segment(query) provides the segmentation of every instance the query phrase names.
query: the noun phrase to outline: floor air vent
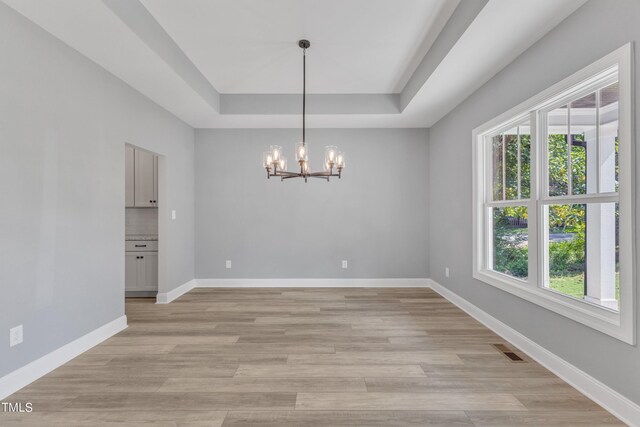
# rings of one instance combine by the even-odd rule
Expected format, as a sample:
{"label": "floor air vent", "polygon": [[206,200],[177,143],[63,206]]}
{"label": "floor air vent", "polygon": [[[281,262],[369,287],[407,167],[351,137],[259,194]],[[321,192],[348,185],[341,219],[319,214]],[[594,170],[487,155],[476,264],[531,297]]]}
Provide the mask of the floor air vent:
{"label": "floor air vent", "polygon": [[524,360],[514,352],[507,347],[506,345],[502,344],[493,344],[494,347],[508,358],[510,361],[515,362],[519,362],[526,363],[526,361]]}

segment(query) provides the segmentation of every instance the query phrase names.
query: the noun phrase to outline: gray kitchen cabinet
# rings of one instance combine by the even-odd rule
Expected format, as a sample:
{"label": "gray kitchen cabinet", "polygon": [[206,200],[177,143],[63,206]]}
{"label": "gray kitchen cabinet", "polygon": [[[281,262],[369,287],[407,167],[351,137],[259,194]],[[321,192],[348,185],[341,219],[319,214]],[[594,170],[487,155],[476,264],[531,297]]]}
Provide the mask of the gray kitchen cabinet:
{"label": "gray kitchen cabinet", "polygon": [[157,252],[128,252],[125,256],[125,291],[158,291],[158,256]]}
{"label": "gray kitchen cabinet", "polygon": [[125,291],[158,291],[158,262],[157,241],[126,241],[125,264]]}
{"label": "gray kitchen cabinet", "polygon": [[134,148],[129,146],[125,146],[125,207],[135,207],[134,188],[134,160],[135,152]]}
{"label": "gray kitchen cabinet", "polygon": [[148,152],[136,149],[134,155],[135,160],[134,171],[134,191],[135,207],[157,207],[157,156]]}

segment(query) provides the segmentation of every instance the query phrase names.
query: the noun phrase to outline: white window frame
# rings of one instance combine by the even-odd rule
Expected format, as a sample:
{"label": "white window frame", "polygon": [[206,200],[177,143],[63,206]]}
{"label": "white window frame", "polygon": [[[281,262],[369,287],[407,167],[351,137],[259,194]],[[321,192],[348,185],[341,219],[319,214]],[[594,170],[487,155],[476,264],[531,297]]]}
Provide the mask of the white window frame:
{"label": "white window frame", "polygon": [[[634,214],[635,210],[635,147],[633,141],[633,88],[632,47],[629,43],[528,100],[473,130],[472,136],[473,152],[473,278],[484,282],[635,346],[636,303],[635,290],[636,267],[634,242],[635,230]],[[537,135],[546,135],[544,113],[558,105],[568,97],[592,92],[594,86],[604,81],[616,66],[619,85],[619,161],[619,193],[595,194],[569,196],[571,202],[579,199],[581,203],[615,201],[619,203],[620,221],[619,241],[620,251],[620,302],[618,311],[571,297],[543,288],[544,249],[542,213],[545,206],[564,203],[563,196],[548,197],[548,173],[546,169],[546,141]],[[492,188],[489,163],[492,158],[484,139],[514,126],[529,119],[531,127],[531,187],[529,199],[500,201],[492,201]],[[527,206],[529,230],[529,271],[527,279],[520,279],[488,269],[492,245],[488,238],[488,229],[491,225],[490,210],[496,206]]]}

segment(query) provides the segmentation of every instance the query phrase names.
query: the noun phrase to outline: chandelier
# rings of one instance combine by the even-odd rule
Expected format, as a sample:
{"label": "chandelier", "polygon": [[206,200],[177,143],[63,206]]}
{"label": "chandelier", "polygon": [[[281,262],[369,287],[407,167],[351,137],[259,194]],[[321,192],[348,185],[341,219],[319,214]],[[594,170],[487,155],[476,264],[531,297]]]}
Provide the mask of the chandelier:
{"label": "chandelier", "polygon": [[297,45],[303,49],[303,94],[302,117],[302,141],[296,144],[295,151],[295,158],[299,166],[299,172],[286,171],[287,161],[283,155],[282,146],[276,145],[271,145],[269,151],[263,152],[262,164],[267,172],[267,177],[280,177],[282,181],[286,179],[297,178],[303,178],[306,183],[308,178],[319,178],[329,181],[331,176],[341,178],[342,171],[345,166],[345,153],[338,151],[337,146],[325,146],[324,170],[319,172],[311,172],[309,165],[309,150],[305,141],[306,91],[306,49],[310,47],[310,42],[307,40],[300,40]]}

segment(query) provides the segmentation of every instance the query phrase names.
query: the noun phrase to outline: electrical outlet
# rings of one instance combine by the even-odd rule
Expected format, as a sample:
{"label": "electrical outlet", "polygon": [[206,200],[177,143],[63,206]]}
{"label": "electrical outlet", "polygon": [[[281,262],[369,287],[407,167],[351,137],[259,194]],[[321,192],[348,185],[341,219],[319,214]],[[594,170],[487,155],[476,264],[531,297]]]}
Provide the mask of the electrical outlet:
{"label": "electrical outlet", "polygon": [[449,278],[450,274],[449,268],[447,266],[445,269],[445,277]]}
{"label": "electrical outlet", "polygon": [[231,269],[232,267],[232,261],[230,260],[226,260],[226,267],[227,269]]}
{"label": "electrical outlet", "polygon": [[177,211],[173,210],[171,212],[171,219],[174,220],[176,219],[176,212]]}
{"label": "electrical outlet", "polygon": [[348,267],[348,261],[346,260],[342,260],[342,267],[343,269],[347,269]]}
{"label": "electrical outlet", "polygon": [[19,344],[23,342],[23,325],[20,325],[10,329],[10,347],[12,347]]}

